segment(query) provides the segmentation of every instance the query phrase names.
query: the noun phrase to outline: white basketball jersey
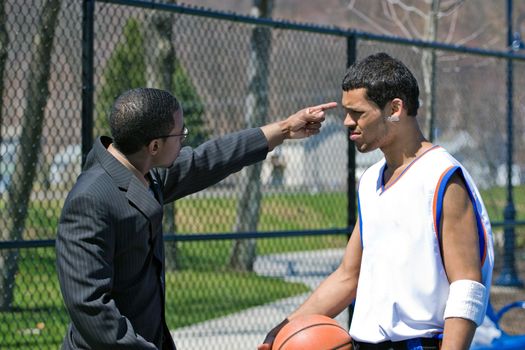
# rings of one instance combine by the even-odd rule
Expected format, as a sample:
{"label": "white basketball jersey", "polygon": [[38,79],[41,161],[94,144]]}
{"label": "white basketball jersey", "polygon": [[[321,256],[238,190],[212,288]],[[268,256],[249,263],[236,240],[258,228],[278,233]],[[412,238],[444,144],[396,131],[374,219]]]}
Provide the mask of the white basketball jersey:
{"label": "white basketball jersey", "polygon": [[388,340],[397,341],[418,337],[437,337],[443,332],[444,324],[443,316],[449,292],[449,283],[444,269],[439,243],[441,214],[445,188],[451,176],[458,171],[464,178],[476,213],[482,263],[482,282],[489,292],[492,277],[493,257],[492,234],[488,216],[480,195],[470,176],[460,163],[441,147],[435,146],[414,160],[395,181],[385,188],[383,184],[383,174],[386,164],[384,159],[367,169],[360,181],[358,191],[358,202],[361,237],[363,252],[354,313],[350,331],[351,336],[358,341],[375,343]]}

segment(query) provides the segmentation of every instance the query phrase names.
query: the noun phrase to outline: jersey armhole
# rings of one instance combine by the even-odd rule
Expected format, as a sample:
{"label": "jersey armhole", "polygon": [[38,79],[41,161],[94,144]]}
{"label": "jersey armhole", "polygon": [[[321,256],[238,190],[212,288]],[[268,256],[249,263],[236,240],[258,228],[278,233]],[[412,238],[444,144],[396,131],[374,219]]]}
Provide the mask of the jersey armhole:
{"label": "jersey armhole", "polygon": [[463,181],[472,204],[476,221],[479,244],[479,250],[481,261],[481,265],[483,265],[486,255],[486,233],[481,218],[477,202],[467,180],[464,175],[460,166],[450,166],[442,175],[438,182],[435,194],[433,206],[434,218],[434,226],[438,244],[440,248],[441,257],[443,260],[443,254],[441,244],[440,244],[442,236],[441,227],[441,222],[443,206],[443,201],[446,188],[452,176],[457,172]]}

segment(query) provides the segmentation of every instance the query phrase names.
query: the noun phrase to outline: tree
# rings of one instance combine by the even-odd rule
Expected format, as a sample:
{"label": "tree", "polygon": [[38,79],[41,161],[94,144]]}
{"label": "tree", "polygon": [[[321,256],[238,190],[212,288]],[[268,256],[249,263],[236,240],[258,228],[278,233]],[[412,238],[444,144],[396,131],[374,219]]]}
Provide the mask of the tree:
{"label": "tree", "polygon": [[[4,0],[0,0],[0,145],[2,145],[3,141],[2,127],[3,123],[3,103],[4,81],[3,77],[7,58],[8,47],[9,43],[9,39],[5,23],[6,23],[5,5]],[[0,166],[2,163],[3,154],[0,151]],[[0,173],[0,182],[4,174]]]}
{"label": "tree", "polygon": [[[9,42],[9,38],[5,24],[6,22],[5,7],[4,0],[0,0],[0,144],[2,144],[3,136],[1,131],[1,127],[3,124],[3,116],[2,112],[3,108],[3,100],[4,82],[3,77],[4,75],[5,65],[7,58],[7,50]],[[0,163],[2,158],[2,154],[0,154]]]}
{"label": "tree", "polygon": [[[170,91],[176,96],[183,106],[185,123],[191,131],[186,143],[193,146],[199,144],[208,137],[203,121],[204,105],[195,87],[180,61],[174,55],[148,50],[152,45],[152,40],[145,41],[144,36],[152,33],[144,32],[143,25],[139,20],[130,17],[123,28],[123,38],[115,48],[108,61],[102,75],[101,89],[97,96],[96,109],[96,130],[98,134],[110,134],[108,119],[111,107],[115,99],[123,92],[129,89],[146,86],[166,89]],[[171,78],[170,82],[166,83],[166,77],[158,78],[167,73],[162,67],[170,69],[167,76]],[[153,70],[152,66],[158,64],[164,60],[167,64],[159,65]],[[165,27],[160,26],[159,30],[165,35]],[[157,78],[152,78],[152,74],[157,74]]]}
{"label": "tree", "polygon": [[[448,0],[414,1],[389,0],[381,2],[382,10],[382,16],[389,21],[388,25],[392,25],[406,38],[430,41],[437,41],[439,20],[451,16],[447,37],[444,41],[451,40],[455,30],[457,19],[457,9],[467,0]],[[423,128],[424,134],[432,141],[434,137],[435,103],[436,77],[436,53],[434,49],[423,49],[421,53],[421,65],[422,69],[424,98],[423,106],[426,119]],[[374,23],[375,29],[387,34],[391,34],[391,28],[387,28],[387,25],[383,25],[384,21],[373,19],[356,7],[355,1],[351,0],[348,3],[348,8],[351,12],[367,22]],[[474,39],[477,35],[473,35],[469,40]]]}
{"label": "tree", "polygon": [[145,86],[146,82],[146,71],[144,47],[144,41],[140,27],[140,23],[137,19],[129,18],[124,26],[122,34],[122,39],[113,51],[103,72],[101,85],[102,87],[98,96],[96,104],[96,117],[95,128],[97,133],[108,135],[110,134],[108,119],[111,107],[114,101],[122,92],[131,88]]}
{"label": "tree", "polygon": [[[146,23],[144,35],[150,39],[146,41],[146,50],[149,54],[146,57],[146,65],[148,80],[148,86],[170,91],[172,91],[174,66],[176,58],[172,35],[172,18],[170,14],[158,12],[152,12]],[[165,205],[163,209],[164,213],[163,220],[163,226],[164,232],[174,233],[176,231],[175,218],[176,213],[175,204],[172,202]],[[174,269],[177,265],[176,259],[177,255],[176,243],[166,245],[165,249],[166,269]],[[174,1],[169,2],[174,3]]]}
{"label": "tree", "polygon": [[[245,127],[253,127],[267,123],[269,104],[268,98],[269,90],[268,82],[269,70],[269,59],[271,44],[271,32],[269,28],[263,27],[255,27],[252,32],[251,41],[251,53],[248,68],[249,85],[245,103],[246,113],[245,117],[246,123]],[[236,221],[234,231],[239,232],[256,231],[259,220],[262,195],[261,190],[261,176],[262,162],[243,169],[244,174],[241,182],[241,197],[238,204]],[[247,239],[234,241],[230,257],[230,266],[236,270],[247,271],[252,271],[256,253],[256,243],[254,239]],[[253,12],[261,17],[271,17],[273,5],[273,0],[254,0]]]}
{"label": "tree", "polygon": [[[51,57],[58,14],[60,10],[61,0],[47,0],[43,6],[39,27],[33,39],[34,55],[29,64],[28,87],[26,91],[26,108],[23,115],[22,133],[20,139],[20,145],[17,156],[18,161],[15,166],[15,176],[10,183],[8,190],[8,213],[5,230],[10,240],[20,240],[24,231],[30,196],[36,172],[37,161],[41,150],[41,138],[46,106],[49,94],[48,82],[50,77]],[[15,275],[17,270],[17,263],[18,251],[12,250],[5,256],[0,257],[0,269],[3,273],[0,282],[0,308],[7,309],[12,307]]]}
{"label": "tree", "polygon": [[[123,32],[123,39],[116,47],[110,57],[102,76],[101,89],[97,97],[96,110],[96,129],[98,134],[110,134],[108,119],[111,107],[115,99],[123,92],[132,88],[147,86],[161,88],[168,85],[157,83],[151,77],[147,78],[151,70],[148,56],[155,56],[156,52],[146,55],[147,49],[151,43],[146,44],[141,23],[136,19],[131,18],[126,22]],[[173,55],[171,65],[171,88],[166,88],[176,96],[183,106],[185,123],[191,131],[186,143],[193,146],[198,145],[208,138],[208,134],[205,129],[203,117],[204,111],[204,105],[195,87],[180,61]]]}
{"label": "tree", "polygon": [[[191,133],[186,143],[194,147],[203,142],[207,136],[204,130],[204,123],[202,118],[204,111],[204,106],[190,78],[181,63],[177,58],[172,34],[174,21],[172,15],[158,12],[152,12],[147,21],[145,28],[145,34],[149,39],[146,44],[147,48],[146,65],[148,80],[148,86],[172,91],[183,107],[185,124]],[[176,233],[176,207],[174,202],[164,205],[164,232]],[[177,255],[176,242],[165,247],[166,265],[167,269],[175,269],[177,265],[176,259]],[[168,3],[176,3],[172,0]]]}
{"label": "tree", "polygon": [[[448,149],[458,157],[465,157],[483,168],[497,169],[502,164],[504,157],[505,132],[494,123],[493,113],[505,114],[504,110],[492,111],[483,104],[465,102],[480,100],[480,96],[486,96],[498,100],[497,106],[506,106],[505,95],[502,91],[486,91],[492,89],[486,84],[477,81],[498,81],[501,74],[497,68],[495,59],[489,58],[481,60],[476,56],[437,50],[409,47],[412,52],[420,55],[422,82],[421,86],[422,112],[425,119],[422,128],[426,136],[431,140],[436,136],[440,143],[456,144],[456,149]],[[394,34],[413,39],[442,42],[447,44],[464,45],[472,44],[478,47],[491,47],[501,42],[501,33],[497,33],[501,25],[502,14],[497,12],[502,6],[492,6],[485,3],[481,6],[479,2],[462,0],[388,0],[382,2],[366,2],[358,0],[348,0],[347,5],[355,23],[356,19],[368,25],[361,26],[363,30],[369,30],[373,25],[373,31],[388,35]],[[495,183],[496,177],[486,175],[483,180]],[[463,133],[463,145],[457,146],[459,132]],[[445,103],[436,104],[437,96]],[[435,120],[439,120],[440,129],[435,127]],[[480,129],[478,125],[492,125]],[[499,140],[489,144],[486,140]],[[467,17],[469,21],[459,21]],[[372,12],[369,7],[375,5]],[[439,80],[439,89],[435,82]],[[473,12],[476,16],[470,17]],[[463,86],[470,87],[464,90]],[[440,95],[436,96],[438,90]]]}

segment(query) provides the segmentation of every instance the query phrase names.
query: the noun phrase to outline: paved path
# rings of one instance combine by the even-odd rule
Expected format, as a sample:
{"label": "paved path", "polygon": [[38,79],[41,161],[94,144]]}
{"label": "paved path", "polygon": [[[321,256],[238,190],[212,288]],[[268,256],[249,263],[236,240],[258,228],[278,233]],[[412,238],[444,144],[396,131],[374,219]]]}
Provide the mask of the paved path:
{"label": "paved path", "polygon": [[[256,349],[257,345],[261,342],[268,331],[301,304],[310,293],[276,301],[268,304],[251,308],[238,313],[175,330],[172,334],[176,342],[178,350],[201,350],[205,349],[224,350],[245,350]],[[344,253],[343,249],[277,254],[258,257],[254,266],[255,273],[265,276],[280,277],[287,281],[304,283],[313,289],[338,266]],[[348,323],[348,318],[345,312],[335,318],[345,327]]]}

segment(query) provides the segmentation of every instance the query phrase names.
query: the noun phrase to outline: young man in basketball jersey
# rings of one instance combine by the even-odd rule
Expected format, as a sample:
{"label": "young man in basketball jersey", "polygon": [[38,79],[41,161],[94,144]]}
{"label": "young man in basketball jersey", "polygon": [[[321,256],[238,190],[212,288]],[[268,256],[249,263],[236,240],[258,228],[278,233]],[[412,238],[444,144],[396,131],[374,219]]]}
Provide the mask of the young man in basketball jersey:
{"label": "young man in basketball jersey", "polygon": [[358,219],[348,244],[341,264],[294,313],[271,331],[259,349],[270,349],[275,335],[284,324],[300,315],[321,314],[335,317],[355,300],[355,306],[350,332],[354,342],[354,349],[445,349],[449,350],[468,349],[476,328],[483,320],[488,300],[493,264],[492,234],[488,216],[478,191],[469,174],[446,150],[427,141],[420,130],[417,119],[419,90],[415,78],[403,63],[382,52],[368,57],[350,67],[343,81],[342,104],[346,112],[344,123],[351,131],[350,138],[361,153],[380,149],[384,155],[383,159],[365,171],[358,185]]}

